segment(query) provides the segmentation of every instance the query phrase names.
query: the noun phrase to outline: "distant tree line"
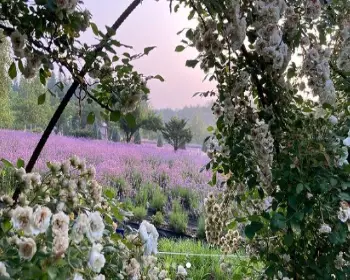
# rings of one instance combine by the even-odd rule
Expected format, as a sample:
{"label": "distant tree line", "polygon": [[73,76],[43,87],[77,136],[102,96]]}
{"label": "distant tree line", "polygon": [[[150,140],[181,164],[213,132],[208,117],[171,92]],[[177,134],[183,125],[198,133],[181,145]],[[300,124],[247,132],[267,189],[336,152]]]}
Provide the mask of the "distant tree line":
{"label": "distant tree line", "polygon": [[[173,145],[175,150],[184,146],[179,139],[174,142],[170,139],[175,128],[176,121],[182,122],[183,128],[190,132],[191,137],[187,134],[185,143],[193,143],[202,144],[204,138],[208,135],[207,127],[215,122],[209,105],[201,107],[186,107],[180,110],[167,109],[153,110],[147,100],[142,101],[133,113],[135,119],[132,125],[123,117],[117,122],[106,121],[102,118],[103,113],[100,107],[94,103],[88,102],[81,92],[77,92],[69,104],[56,125],[55,132],[67,136],[84,137],[97,139],[106,138],[113,141],[122,141],[140,143],[142,139],[147,139],[157,141],[159,147],[163,146],[163,139]],[[48,80],[46,89],[42,84],[39,77],[28,80],[20,78],[13,83],[9,80],[7,72],[10,61],[8,54],[8,42],[3,40],[0,44],[0,128],[27,130],[35,132],[42,132],[47,125],[51,117],[67,90],[70,81],[63,76],[56,76],[55,72]],[[93,111],[95,120],[94,124],[88,124],[88,117]],[[164,134],[165,129],[172,129]]]}

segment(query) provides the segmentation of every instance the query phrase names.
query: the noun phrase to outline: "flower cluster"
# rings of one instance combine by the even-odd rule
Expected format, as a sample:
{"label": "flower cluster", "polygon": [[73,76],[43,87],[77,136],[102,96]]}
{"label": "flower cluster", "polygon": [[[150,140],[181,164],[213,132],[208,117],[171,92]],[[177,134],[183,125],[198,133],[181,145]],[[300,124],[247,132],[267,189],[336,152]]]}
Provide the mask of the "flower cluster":
{"label": "flower cluster", "polygon": [[195,45],[198,51],[201,52],[205,51],[206,53],[211,54],[217,55],[222,51],[223,47],[223,46],[221,42],[218,38],[217,27],[215,21],[211,20],[209,20],[198,26],[198,27],[195,31],[194,39]]}
{"label": "flower cluster", "polygon": [[[99,211],[91,211],[90,209],[102,200],[102,189],[93,178],[96,172],[93,167],[87,168],[85,162],[74,156],[70,160],[59,163],[54,162],[49,164],[50,172],[43,177],[35,173],[25,173],[24,168],[16,169],[15,174],[17,179],[23,190],[19,203],[14,209],[8,208],[3,211],[1,218],[9,216],[13,228],[11,237],[7,238],[7,242],[10,246],[17,245],[19,258],[30,262],[39,249],[49,258],[56,259],[64,258],[71,245],[82,243],[87,244],[86,239],[92,244],[88,254],[87,264],[93,274],[93,279],[103,280],[105,275],[99,274],[104,266],[106,261],[102,250],[103,234],[106,226]],[[73,206],[62,198],[71,196],[79,197],[80,206],[75,208],[65,206]],[[75,273],[74,279],[83,279],[79,273]],[[62,186],[68,195],[62,195]],[[76,220],[71,222],[74,218],[74,212],[78,214]],[[54,198],[58,193],[59,199]],[[91,205],[90,208],[81,207]],[[13,201],[7,205],[12,206]],[[6,271],[1,273],[6,276]],[[6,201],[9,199],[1,198]],[[74,172],[69,169],[73,168]]]}
{"label": "flower cluster", "polygon": [[258,171],[260,182],[267,188],[266,191],[270,190],[272,179],[272,174],[271,170],[273,161],[273,155],[274,141],[271,135],[268,124],[263,121],[257,121],[257,122],[251,133],[254,149],[255,154],[257,159],[258,167]]}
{"label": "flower cluster", "polygon": [[144,255],[148,256],[149,255],[153,254],[157,254],[158,239],[159,235],[154,225],[150,223],[147,221],[143,221],[140,226],[139,229],[139,234],[140,238],[144,245]]}
{"label": "flower cluster", "polygon": [[241,120],[246,117],[249,119],[252,113],[249,106],[248,107],[248,102],[244,98],[244,93],[249,87],[250,75],[245,71],[240,71],[238,75],[234,79],[232,90],[225,93],[223,104],[224,121],[231,125],[237,120]]}
{"label": "flower cluster", "polygon": [[327,234],[331,232],[332,230],[332,229],[328,224],[324,223],[320,226],[319,231],[319,233],[322,234]]}
{"label": "flower cluster", "polygon": [[334,264],[337,269],[342,270],[344,267],[349,266],[349,261],[345,260],[344,257],[345,253],[343,252],[339,252],[339,253],[336,257],[335,262],[334,260]]}
{"label": "flower cluster", "polygon": [[205,214],[206,212],[205,226],[206,238],[209,243],[220,245],[222,240],[221,239],[225,225],[226,220],[228,215],[228,209],[221,204],[218,204],[213,194],[209,194],[209,195],[205,200],[204,205],[205,203]]}
{"label": "flower cluster", "polygon": [[246,37],[246,33],[247,25],[245,17],[243,17],[240,11],[239,1],[232,1],[231,6],[228,11],[229,18],[228,22],[224,27],[224,37],[225,37],[229,40],[231,49],[233,52],[237,50],[242,46],[244,41]]}
{"label": "flower cluster", "polygon": [[319,18],[321,14],[321,10],[322,8],[321,4],[319,0],[307,0],[305,3],[305,17],[310,20],[315,20]]}
{"label": "flower cluster", "polygon": [[287,66],[291,58],[291,54],[287,45],[282,41],[283,33],[278,24],[278,22],[283,15],[286,8],[286,3],[282,0],[278,1],[257,1],[258,18],[255,24],[257,31],[259,37],[255,44],[257,53],[262,56],[266,62],[272,63],[272,69],[274,70],[283,72]]}
{"label": "flower cluster", "polygon": [[333,82],[330,78],[330,73],[329,60],[332,52],[328,49],[322,49],[319,45],[315,45],[306,51],[303,62],[302,69],[302,73],[308,77],[308,85],[312,91],[314,96],[318,96],[321,104],[328,104],[333,105],[336,100],[336,94]]}
{"label": "flower cluster", "polygon": [[350,223],[350,209],[349,205],[346,201],[342,201],[340,205],[340,207],[338,213],[338,218],[341,222],[345,223],[349,221]]}
{"label": "flower cluster", "polygon": [[221,247],[223,252],[226,253],[231,253],[236,252],[241,242],[241,238],[238,231],[236,230],[228,230],[228,231],[225,236],[224,235],[221,239]]}
{"label": "flower cluster", "polygon": [[342,47],[339,55],[337,61],[337,67],[341,70],[346,72],[350,72],[350,21],[348,21],[343,24],[342,32],[341,30],[342,43]]}

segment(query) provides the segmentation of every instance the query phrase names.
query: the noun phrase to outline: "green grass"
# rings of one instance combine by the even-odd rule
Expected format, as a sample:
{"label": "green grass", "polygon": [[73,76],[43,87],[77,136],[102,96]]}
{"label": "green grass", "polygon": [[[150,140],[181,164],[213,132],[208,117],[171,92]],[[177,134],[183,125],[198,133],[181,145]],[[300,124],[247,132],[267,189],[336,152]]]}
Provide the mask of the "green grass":
{"label": "green grass", "polygon": [[[171,274],[169,278],[171,279],[175,279],[175,273],[173,268],[179,265],[185,266],[188,261],[191,265],[191,268],[187,269],[189,279],[198,280],[216,279],[214,280],[242,279],[241,276],[246,275],[252,272],[248,267],[248,260],[241,254],[237,254],[237,257],[226,258],[228,259],[226,260],[233,264],[235,276],[224,273],[220,268],[220,257],[216,256],[209,257],[205,256],[186,256],[186,253],[191,254],[221,254],[220,249],[216,248],[212,248],[204,242],[192,240],[159,239],[158,250],[161,252],[168,252],[185,253],[185,255],[172,255],[158,254],[157,257],[163,263],[164,267],[168,267]],[[251,279],[257,279],[252,276],[247,276]]]}

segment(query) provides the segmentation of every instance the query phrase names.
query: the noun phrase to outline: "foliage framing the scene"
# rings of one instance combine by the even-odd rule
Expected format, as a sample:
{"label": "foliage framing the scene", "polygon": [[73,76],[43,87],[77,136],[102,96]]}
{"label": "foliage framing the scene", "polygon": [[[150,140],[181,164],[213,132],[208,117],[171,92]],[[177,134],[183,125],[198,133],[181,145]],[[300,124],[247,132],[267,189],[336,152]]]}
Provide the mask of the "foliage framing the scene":
{"label": "foliage framing the scene", "polygon": [[[172,7],[176,12],[182,4],[191,9],[189,19],[196,18],[198,24],[196,28],[185,30],[186,39],[174,50],[179,52],[188,47],[195,47],[199,53],[198,57],[187,61],[186,65],[193,68],[199,65],[209,79],[217,82],[217,92],[202,92],[203,96],[216,95],[217,99],[212,109],[217,118],[216,129],[209,127],[213,134],[208,145],[208,155],[212,158],[206,167],[214,170],[212,184],[216,183],[217,173],[227,178],[221,198],[210,196],[206,202],[206,234],[209,241],[219,245],[227,252],[236,251],[243,243],[251,254],[251,261],[263,261],[265,268],[263,277],[283,279],[349,279],[349,232],[348,225],[350,196],[348,150],[350,145],[348,99],[350,76],[350,41],[349,2],[340,0],[328,1],[311,0],[301,1],[268,0],[264,1],[203,1],[181,0],[179,4],[174,1]],[[246,237],[244,241],[231,230],[241,229]]]}

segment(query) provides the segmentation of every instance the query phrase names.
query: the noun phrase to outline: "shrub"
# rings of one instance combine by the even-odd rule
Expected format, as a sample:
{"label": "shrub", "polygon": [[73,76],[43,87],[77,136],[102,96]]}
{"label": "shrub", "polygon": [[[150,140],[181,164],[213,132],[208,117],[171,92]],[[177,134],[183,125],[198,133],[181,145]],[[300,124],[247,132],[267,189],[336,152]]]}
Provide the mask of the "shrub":
{"label": "shrub", "polygon": [[140,222],[145,219],[147,215],[147,211],[144,207],[140,206],[138,206],[133,209],[133,213],[134,215],[133,220]]}
{"label": "shrub", "polygon": [[148,201],[149,195],[149,189],[147,188],[141,187],[139,191],[137,193],[135,197],[135,203],[137,206],[141,206],[146,207]]}
{"label": "shrub", "polygon": [[158,211],[152,218],[152,221],[154,225],[158,226],[163,224],[164,222],[164,217],[162,213]]}
{"label": "shrub", "polygon": [[90,130],[84,129],[79,129],[71,131],[70,135],[78,138],[95,138],[94,132]]}
{"label": "shrub", "polygon": [[197,237],[201,239],[206,239],[205,228],[205,219],[203,215],[201,215],[198,220],[197,231]]}
{"label": "shrub", "polygon": [[179,212],[171,212],[169,216],[169,224],[172,229],[176,232],[181,233],[185,233],[187,228],[188,220],[188,216],[186,212],[185,211],[181,211]]}
{"label": "shrub", "polygon": [[158,211],[163,211],[164,205],[165,207],[166,201],[167,199],[165,195],[160,187],[158,187],[153,191],[152,196],[152,198],[150,204],[151,207]]}
{"label": "shrub", "polygon": [[183,211],[183,209],[179,200],[173,200],[172,205],[172,211],[175,212],[179,212]]}
{"label": "shrub", "polygon": [[122,197],[127,194],[128,189],[128,185],[125,179],[123,178],[117,178],[113,180],[112,185],[115,186],[118,196]]}
{"label": "shrub", "polygon": [[187,188],[183,187],[177,187],[173,189],[172,188],[171,193],[172,195],[177,198],[180,198],[183,203],[184,207],[189,210],[194,210],[198,208],[199,204],[199,196],[193,191]]}
{"label": "shrub", "polygon": [[9,168],[4,168],[0,169],[0,194],[9,194],[13,192],[16,186],[16,184],[15,173],[13,169]]}
{"label": "shrub", "polygon": [[179,201],[175,200],[173,203],[172,207],[172,211],[169,216],[169,224],[172,229],[176,232],[181,233],[185,233],[187,228],[188,222],[188,216],[187,212],[183,210]]}
{"label": "shrub", "polygon": [[124,209],[129,210],[131,210],[133,207],[133,203],[131,199],[132,198],[128,198],[124,200],[123,203]]}

